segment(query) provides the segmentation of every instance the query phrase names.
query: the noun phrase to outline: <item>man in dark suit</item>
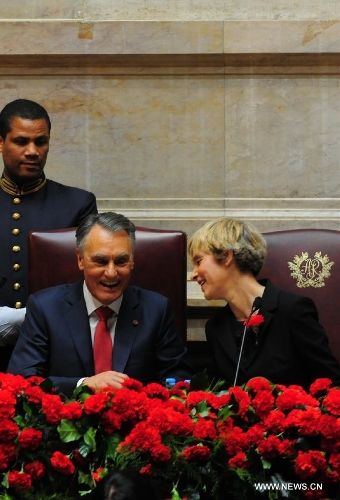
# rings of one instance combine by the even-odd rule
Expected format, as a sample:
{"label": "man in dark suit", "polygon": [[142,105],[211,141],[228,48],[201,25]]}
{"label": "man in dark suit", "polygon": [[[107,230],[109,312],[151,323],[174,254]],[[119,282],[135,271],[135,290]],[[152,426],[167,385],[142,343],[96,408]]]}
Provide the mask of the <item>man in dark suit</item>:
{"label": "man in dark suit", "polygon": [[[84,280],[43,290],[30,296],[27,305],[26,317],[21,329],[21,334],[10,361],[8,372],[25,376],[37,375],[50,378],[64,395],[70,396],[77,385],[82,383],[98,389],[108,386],[119,388],[128,376],[146,383],[164,380],[169,377],[180,379],[191,378],[191,370],[186,361],[186,351],[174,326],[173,315],[168,299],[161,295],[135,286],[128,286],[134,262],[135,225],[122,215],[108,212],[89,216],[79,225],[76,234],[76,249],[79,268],[84,272]],[[107,321],[108,333],[113,343],[113,355],[109,368],[95,373],[96,341],[98,322],[97,309],[103,306],[115,312]],[[99,346],[99,356],[112,353],[112,348]]]}
{"label": "man in dark suit", "polygon": [[24,318],[27,295],[27,236],[30,231],[76,227],[82,219],[89,214],[97,212],[95,196],[87,191],[61,184],[45,178],[44,169],[49,149],[51,123],[47,111],[36,102],[24,99],[18,99],[7,104],[0,113],[0,150],[3,158],[4,168],[0,181],[0,231],[1,235],[0,254],[0,370],[5,371],[14,344],[19,334],[20,325]]}

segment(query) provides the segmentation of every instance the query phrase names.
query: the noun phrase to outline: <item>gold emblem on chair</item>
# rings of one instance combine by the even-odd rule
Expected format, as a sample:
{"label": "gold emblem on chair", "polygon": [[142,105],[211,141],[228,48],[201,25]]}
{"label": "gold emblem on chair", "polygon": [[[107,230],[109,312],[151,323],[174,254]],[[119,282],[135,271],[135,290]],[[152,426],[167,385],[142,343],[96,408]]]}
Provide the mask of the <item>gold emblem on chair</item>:
{"label": "gold emblem on chair", "polygon": [[322,257],[321,252],[316,252],[313,258],[309,257],[308,252],[302,252],[301,256],[295,256],[293,262],[287,262],[288,266],[292,270],[291,275],[292,277],[297,279],[297,286],[301,288],[313,287],[318,288],[325,286],[324,279],[330,277],[330,270],[334,263],[335,262],[330,262],[327,254]]}

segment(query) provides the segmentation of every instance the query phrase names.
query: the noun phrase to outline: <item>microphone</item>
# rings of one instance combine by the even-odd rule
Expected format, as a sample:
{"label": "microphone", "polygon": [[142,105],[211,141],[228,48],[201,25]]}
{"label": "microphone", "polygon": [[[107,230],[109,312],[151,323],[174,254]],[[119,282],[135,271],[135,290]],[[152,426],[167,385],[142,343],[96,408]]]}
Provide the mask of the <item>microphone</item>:
{"label": "microphone", "polygon": [[250,313],[245,323],[240,350],[239,356],[238,359],[234,382],[233,386],[235,387],[236,385],[237,380],[239,371],[241,358],[242,356],[245,338],[246,332],[248,327],[248,323],[253,313],[260,308],[262,300],[262,298],[260,297],[256,297],[252,305]]}

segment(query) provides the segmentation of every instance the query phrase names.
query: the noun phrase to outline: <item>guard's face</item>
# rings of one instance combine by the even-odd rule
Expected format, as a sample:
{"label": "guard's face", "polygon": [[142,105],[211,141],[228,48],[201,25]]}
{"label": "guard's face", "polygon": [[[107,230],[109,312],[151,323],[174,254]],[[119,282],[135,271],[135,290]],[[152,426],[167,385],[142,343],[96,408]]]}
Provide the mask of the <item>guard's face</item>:
{"label": "guard's face", "polygon": [[15,117],[11,123],[11,129],[7,134],[4,140],[0,135],[0,152],[2,152],[5,172],[9,178],[19,185],[27,181],[36,179],[40,176],[44,168],[49,150],[49,134],[48,125],[45,119],[32,120]]}
{"label": "guard's face", "polygon": [[91,294],[102,304],[107,305],[116,300],[121,296],[128,285],[134,264],[132,246],[130,238],[125,230],[115,232],[111,232],[96,224],[90,231],[84,245],[83,256],[77,250],[78,263],[79,269],[83,271],[86,284]]}

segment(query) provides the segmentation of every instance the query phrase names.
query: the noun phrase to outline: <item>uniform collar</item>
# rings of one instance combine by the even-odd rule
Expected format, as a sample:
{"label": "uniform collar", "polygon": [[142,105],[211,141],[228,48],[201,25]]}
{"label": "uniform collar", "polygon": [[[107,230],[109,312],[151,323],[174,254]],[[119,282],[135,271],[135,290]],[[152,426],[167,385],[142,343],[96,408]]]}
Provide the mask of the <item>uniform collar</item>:
{"label": "uniform collar", "polygon": [[17,185],[3,172],[2,176],[0,180],[0,186],[2,190],[9,194],[18,196],[23,195],[30,194],[39,190],[44,187],[47,181],[44,172],[36,179],[29,181],[25,183],[20,186]]}

